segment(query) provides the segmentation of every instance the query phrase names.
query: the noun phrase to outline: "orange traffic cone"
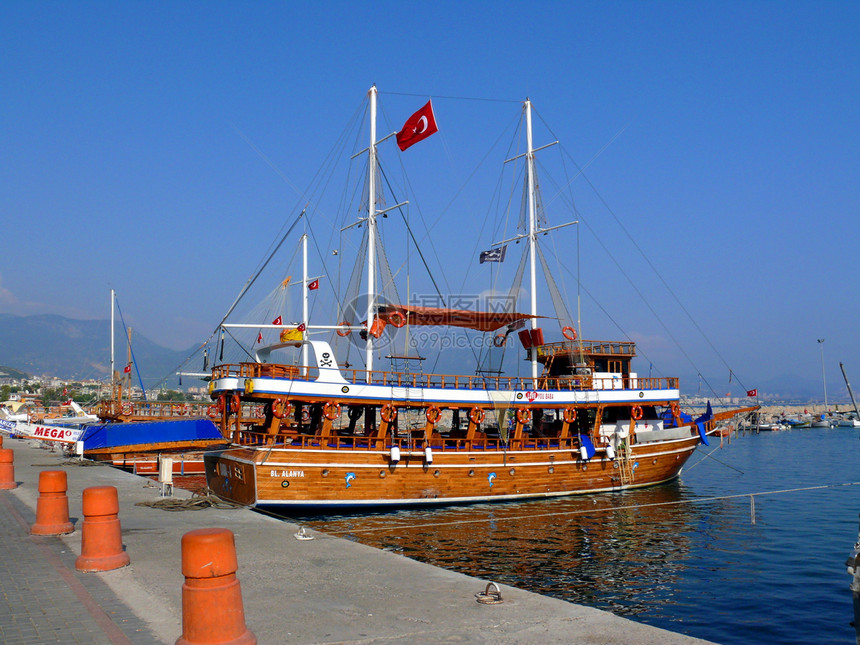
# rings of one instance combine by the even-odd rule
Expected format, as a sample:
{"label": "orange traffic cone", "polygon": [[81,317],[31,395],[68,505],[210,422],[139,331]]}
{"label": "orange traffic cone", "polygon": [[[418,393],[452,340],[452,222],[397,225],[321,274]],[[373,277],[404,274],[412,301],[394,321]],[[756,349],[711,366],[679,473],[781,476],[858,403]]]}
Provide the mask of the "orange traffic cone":
{"label": "orange traffic cone", "polygon": [[184,534],[181,541],[182,569],[185,580],[182,590],[182,636],[176,641],[176,645],[202,645],[206,644],[233,645],[256,645],[256,636],[246,627],[240,585],[235,575],[238,567],[233,533],[227,529],[211,528],[194,530]]}
{"label": "orange traffic cone", "polygon": [[85,572],[109,571],[128,565],[130,561],[129,555],[122,549],[121,529],[118,513],[118,498],[117,489],[112,486],[98,486],[88,488],[83,491],[82,502],[84,519],[82,525],[82,541],[81,554],[76,561],[76,569]]}
{"label": "orange traffic cone", "polygon": [[10,449],[0,448],[0,489],[13,489],[17,487],[14,474],[14,452]]}
{"label": "orange traffic cone", "polygon": [[71,533],[74,529],[73,525],[69,520],[69,512],[67,492],[67,471],[40,471],[38,484],[39,496],[37,500],[36,521],[29,532],[34,535],[56,536]]}

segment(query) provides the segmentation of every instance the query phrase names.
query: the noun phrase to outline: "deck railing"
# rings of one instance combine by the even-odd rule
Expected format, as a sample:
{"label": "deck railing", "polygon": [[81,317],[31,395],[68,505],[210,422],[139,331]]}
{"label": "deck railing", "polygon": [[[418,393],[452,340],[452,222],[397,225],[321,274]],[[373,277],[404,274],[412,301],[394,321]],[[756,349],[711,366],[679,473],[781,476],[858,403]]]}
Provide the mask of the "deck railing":
{"label": "deck railing", "polygon": [[[405,372],[371,371],[369,380],[367,370],[340,370],[347,382],[359,385],[381,385],[390,387],[512,391],[517,390],[658,390],[678,388],[678,379],[673,377],[637,377],[599,378],[588,375],[562,376],[541,376],[535,379],[516,376],[470,376],[447,374],[412,374]],[[219,365],[212,370],[212,379],[231,378],[248,378],[269,377],[311,381],[316,380],[317,369],[313,367],[254,363],[241,363],[237,365]]]}
{"label": "deck railing", "polygon": [[401,457],[420,457],[427,446],[435,450],[462,452],[481,450],[553,450],[564,449],[577,450],[581,444],[576,436],[564,438],[535,438],[511,439],[506,442],[498,438],[477,438],[473,439],[436,437],[427,442],[421,437],[405,437],[394,439],[388,437],[384,439],[362,436],[336,436],[326,437],[286,434],[270,435],[263,433],[244,430],[233,436],[233,442],[245,446],[260,446],[305,449],[334,450],[366,450],[371,451],[388,450],[395,445],[401,450]]}
{"label": "deck railing", "polygon": [[[346,381],[353,384],[367,384],[407,388],[427,388],[512,391],[517,390],[557,390],[568,391],[597,389],[602,390],[634,389],[641,390],[678,389],[678,379],[673,377],[650,377],[600,378],[584,375],[540,377],[536,379],[521,377],[422,374],[388,371],[346,370],[340,370]],[[251,363],[217,365],[213,370],[213,379],[270,377],[312,381],[316,380],[317,369],[313,367]]]}

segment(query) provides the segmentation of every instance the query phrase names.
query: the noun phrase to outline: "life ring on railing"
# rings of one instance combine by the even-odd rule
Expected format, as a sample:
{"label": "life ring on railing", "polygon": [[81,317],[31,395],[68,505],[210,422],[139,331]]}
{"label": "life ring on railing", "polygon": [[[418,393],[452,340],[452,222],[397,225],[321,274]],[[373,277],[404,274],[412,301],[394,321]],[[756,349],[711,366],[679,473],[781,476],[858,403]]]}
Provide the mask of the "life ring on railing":
{"label": "life ring on railing", "polygon": [[678,403],[674,401],[670,403],[670,408],[672,415],[676,418],[680,418],[680,408]]}
{"label": "life ring on railing", "polygon": [[435,425],[440,419],[442,415],[442,412],[440,408],[434,405],[432,405],[426,409],[425,415],[427,422]]}
{"label": "life ring on railing", "polygon": [[301,411],[300,418],[301,423],[305,424],[309,423],[311,418],[310,409],[306,406],[304,406]]}
{"label": "life ring on railing", "polygon": [[216,404],[212,404],[207,407],[207,416],[212,419],[216,418],[219,414],[218,407]]}
{"label": "life ring on railing", "polygon": [[280,398],[277,398],[272,401],[271,406],[272,413],[275,418],[282,419],[290,414],[292,410],[292,405],[287,401]]}
{"label": "life ring on railing", "polygon": [[398,311],[395,311],[388,315],[388,322],[393,326],[397,328],[402,328],[406,323],[406,319],[402,312]]}
{"label": "life ring on railing", "polygon": [[134,404],[130,402],[129,402],[122,405],[122,413],[126,415],[132,415],[134,412]]}
{"label": "life ring on railing", "polygon": [[577,339],[577,334],[575,329],[571,326],[566,326],[562,328],[562,335],[568,340],[573,341]]}
{"label": "life ring on railing", "polygon": [[338,336],[344,337],[348,336],[351,332],[350,327],[350,323],[347,321],[343,321],[340,328],[336,332]]}
{"label": "life ring on railing", "polygon": [[483,422],[486,416],[485,412],[481,407],[475,406],[470,410],[469,417],[470,421],[476,425],[477,425]]}
{"label": "life ring on railing", "polygon": [[507,336],[506,334],[497,334],[493,340],[493,345],[498,348],[502,347],[506,344]]}
{"label": "life ring on railing", "polygon": [[643,415],[643,411],[641,406],[636,405],[631,408],[631,416],[634,420],[638,420],[642,419]]}
{"label": "life ring on railing", "polygon": [[572,423],[576,420],[577,416],[577,409],[570,407],[566,407],[563,412],[563,421],[569,424]]}
{"label": "life ring on railing", "polygon": [[329,420],[333,420],[339,417],[341,413],[341,408],[340,404],[334,401],[329,401],[324,404],[323,409],[323,414],[325,418]]}
{"label": "life ring on railing", "polygon": [[381,419],[386,423],[392,423],[396,419],[397,415],[397,410],[393,404],[388,403],[383,406],[381,410]]}
{"label": "life ring on railing", "polygon": [[516,412],[516,418],[519,423],[524,424],[528,423],[531,419],[532,414],[530,409],[526,408],[519,408]]}
{"label": "life ring on railing", "polygon": [[241,400],[239,394],[234,394],[231,399],[231,411],[235,414],[239,414],[241,407]]}
{"label": "life ring on railing", "polygon": [[218,398],[216,402],[216,408],[219,415],[223,413],[225,406],[225,395],[221,394]]}

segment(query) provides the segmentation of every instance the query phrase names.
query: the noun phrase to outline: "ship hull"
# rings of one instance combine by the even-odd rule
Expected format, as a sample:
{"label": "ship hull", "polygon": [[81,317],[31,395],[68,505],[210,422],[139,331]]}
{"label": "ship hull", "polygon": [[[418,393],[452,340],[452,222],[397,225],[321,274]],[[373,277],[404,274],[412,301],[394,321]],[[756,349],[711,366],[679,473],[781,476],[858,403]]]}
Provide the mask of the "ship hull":
{"label": "ship hull", "polygon": [[555,497],[624,490],[660,484],[675,479],[699,442],[699,437],[631,446],[630,455],[612,460],[601,452],[586,461],[576,449],[551,447],[523,450],[445,450],[443,445],[433,449],[431,459],[424,450],[403,448],[396,463],[390,450],[290,447],[238,447],[207,453],[204,457],[208,487],[220,497],[246,506],[300,509],[334,509],[444,505]]}

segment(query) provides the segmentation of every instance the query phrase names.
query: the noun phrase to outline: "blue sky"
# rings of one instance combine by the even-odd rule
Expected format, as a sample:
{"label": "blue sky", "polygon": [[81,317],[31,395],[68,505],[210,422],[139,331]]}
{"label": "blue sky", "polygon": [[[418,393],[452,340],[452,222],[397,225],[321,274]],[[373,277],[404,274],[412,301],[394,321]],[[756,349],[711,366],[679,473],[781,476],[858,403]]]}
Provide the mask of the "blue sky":
{"label": "blue sky", "polygon": [[[423,216],[435,222],[431,237],[451,285],[466,275],[482,282],[474,252],[494,241],[484,222],[504,148],[463,186],[528,96],[567,154],[587,171],[571,185],[588,230],[580,226],[584,284],[601,305],[583,299],[583,330],[589,338],[632,337],[659,372],[672,375],[707,374],[719,391],[728,385],[728,365],[748,388],[784,375],[819,383],[822,365],[816,338],[824,338],[828,385],[834,394],[842,383],[838,362],[860,376],[858,281],[860,129],[858,118],[860,4],[849,2],[480,2],[453,3],[351,2],[8,2],[0,4],[0,90],[0,200],[5,242],[0,265],[0,313],[51,313],[86,319],[108,317],[108,289],[117,289],[128,324],[160,344],[180,349],[206,338],[279,232],[305,201],[307,188],[372,83],[379,87],[384,115],[396,127],[431,96],[441,132],[399,156],[391,144],[384,154],[409,174]],[[640,247],[693,318],[694,325],[634,249]],[[607,246],[637,286],[634,291],[599,246]],[[554,201],[547,210],[552,224],[568,220]],[[536,144],[548,143],[550,134],[536,131]],[[616,218],[637,242],[630,245]]]}

